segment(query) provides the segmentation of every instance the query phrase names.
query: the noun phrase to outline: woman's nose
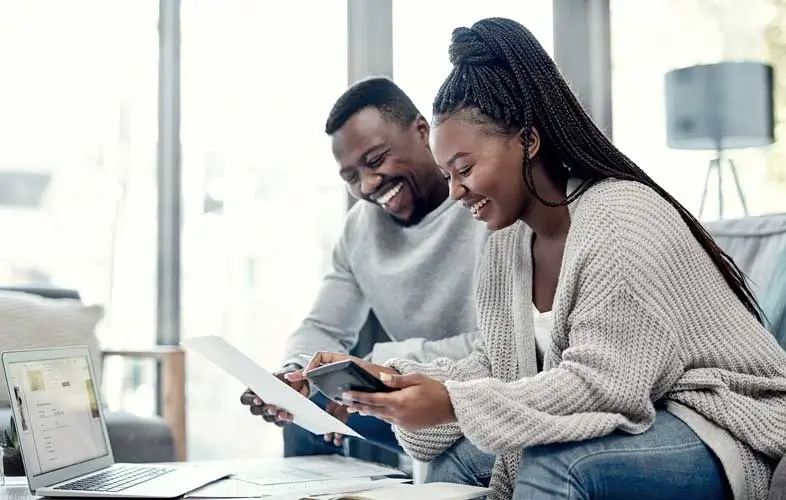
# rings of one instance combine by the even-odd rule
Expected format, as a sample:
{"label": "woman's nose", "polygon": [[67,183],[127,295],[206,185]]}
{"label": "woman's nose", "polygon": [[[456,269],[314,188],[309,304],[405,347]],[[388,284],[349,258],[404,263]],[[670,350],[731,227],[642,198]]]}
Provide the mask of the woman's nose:
{"label": "woman's nose", "polygon": [[456,179],[451,179],[449,186],[449,195],[452,200],[458,201],[464,197],[467,193],[467,189]]}

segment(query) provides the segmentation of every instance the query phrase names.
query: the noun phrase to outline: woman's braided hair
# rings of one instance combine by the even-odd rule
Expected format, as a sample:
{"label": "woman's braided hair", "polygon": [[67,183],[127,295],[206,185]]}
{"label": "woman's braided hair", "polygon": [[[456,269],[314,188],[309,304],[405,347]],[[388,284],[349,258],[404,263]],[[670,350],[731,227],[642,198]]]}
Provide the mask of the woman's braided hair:
{"label": "woman's braided hair", "polygon": [[476,123],[487,125],[498,134],[514,134],[520,131],[527,142],[533,125],[543,138],[550,158],[570,169],[571,175],[583,180],[582,186],[561,202],[545,200],[535,190],[528,155],[524,155],[523,176],[527,187],[538,200],[548,206],[568,205],[594,184],[602,179],[611,178],[635,181],[648,186],[673,205],[737,296],[758,321],[763,322],[763,315],[743,273],[728,255],[722,251],[700,223],[675,199],[613,145],[587,114],[550,57],[530,31],[517,22],[503,18],[488,18],[477,22],[471,28],[461,27],[453,31],[449,54],[453,68],[436,95],[433,106],[435,125],[457,113]]}

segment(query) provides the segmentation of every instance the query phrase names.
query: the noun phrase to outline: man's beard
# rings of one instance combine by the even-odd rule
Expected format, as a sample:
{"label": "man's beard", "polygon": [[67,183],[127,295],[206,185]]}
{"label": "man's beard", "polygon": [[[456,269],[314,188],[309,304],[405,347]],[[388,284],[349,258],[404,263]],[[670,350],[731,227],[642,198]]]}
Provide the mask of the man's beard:
{"label": "man's beard", "polygon": [[417,200],[413,200],[413,208],[411,214],[407,220],[403,220],[394,216],[393,214],[388,213],[387,215],[398,225],[402,227],[411,227],[420,223],[428,213],[426,207],[426,203],[419,199]]}

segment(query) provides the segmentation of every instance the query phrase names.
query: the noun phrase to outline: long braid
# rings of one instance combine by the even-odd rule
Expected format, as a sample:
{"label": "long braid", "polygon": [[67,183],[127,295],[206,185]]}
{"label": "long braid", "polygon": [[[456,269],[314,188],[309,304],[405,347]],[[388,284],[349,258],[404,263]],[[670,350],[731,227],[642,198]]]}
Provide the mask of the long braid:
{"label": "long braid", "polygon": [[500,134],[514,134],[522,129],[527,148],[532,126],[536,128],[553,150],[556,160],[571,169],[571,174],[584,181],[580,188],[560,202],[545,200],[536,192],[528,157],[525,153],[522,175],[528,188],[538,200],[548,206],[568,205],[599,180],[613,178],[635,181],[650,187],[676,209],[737,296],[758,321],[763,322],[763,315],[743,273],[730,257],[718,246],[703,226],[690,212],[612,144],[587,114],[550,57],[530,31],[515,21],[503,18],[488,18],[477,22],[471,28],[461,27],[453,31],[449,54],[453,68],[436,95],[433,107],[434,119],[437,123],[459,112],[466,114],[471,120],[494,127]]}

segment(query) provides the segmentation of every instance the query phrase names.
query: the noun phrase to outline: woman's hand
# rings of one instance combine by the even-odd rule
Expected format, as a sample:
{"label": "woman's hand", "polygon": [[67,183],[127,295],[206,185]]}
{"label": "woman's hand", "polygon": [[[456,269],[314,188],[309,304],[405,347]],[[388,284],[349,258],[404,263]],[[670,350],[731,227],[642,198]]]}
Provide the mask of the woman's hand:
{"label": "woman's hand", "polygon": [[[379,378],[382,373],[394,374],[398,375],[398,372],[391,368],[374,364],[352,356],[342,353],[318,352],[312,358],[304,370],[293,371],[284,375],[288,383],[292,385],[302,383],[306,383],[307,379],[305,373],[322,365],[345,360],[350,359],[370,373]],[[331,402],[327,404],[326,411],[331,415],[346,424],[348,420],[348,407]],[[324,435],[325,442],[333,442],[334,445],[339,446],[343,443],[344,437],[341,433],[331,433]]]}
{"label": "woman's hand", "polygon": [[379,378],[387,385],[401,390],[387,393],[348,392],[341,397],[350,402],[348,412],[374,416],[406,430],[414,431],[456,421],[454,411],[447,389],[441,382],[421,374],[400,375],[383,372]]}
{"label": "woman's hand", "polygon": [[303,380],[307,380],[305,374],[309,371],[323,365],[346,360],[351,359],[358,365],[379,379],[382,373],[386,373],[390,375],[398,375],[398,372],[392,368],[368,362],[361,359],[344,353],[318,352],[311,359],[306,367],[302,370],[289,373],[285,375],[286,379],[291,383]]}

